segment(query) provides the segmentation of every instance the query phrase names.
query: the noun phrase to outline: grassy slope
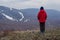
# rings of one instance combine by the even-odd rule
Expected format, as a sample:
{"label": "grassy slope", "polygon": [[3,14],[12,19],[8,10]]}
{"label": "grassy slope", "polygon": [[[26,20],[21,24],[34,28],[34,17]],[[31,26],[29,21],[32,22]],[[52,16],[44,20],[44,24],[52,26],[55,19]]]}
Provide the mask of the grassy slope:
{"label": "grassy slope", "polygon": [[52,40],[60,40],[60,30],[53,30],[47,31],[45,32],[45,36],[38,32],[40,31],[37,30],[33,30],[35,31],[17,31],[11,32],[13,31],[7,32],[6,32],[2,33],[4,32],[0,33],[0,40],[49,40],[47,39]]}

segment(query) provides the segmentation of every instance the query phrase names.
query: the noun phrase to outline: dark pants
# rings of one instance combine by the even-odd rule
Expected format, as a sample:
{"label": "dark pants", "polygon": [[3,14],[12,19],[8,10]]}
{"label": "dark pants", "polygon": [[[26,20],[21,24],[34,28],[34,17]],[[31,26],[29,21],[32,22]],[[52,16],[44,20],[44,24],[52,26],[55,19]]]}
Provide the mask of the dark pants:
{"label": "dark pants", "polygon": [[43,34],[45,31],[45,22],[40,22],[40,30]]}

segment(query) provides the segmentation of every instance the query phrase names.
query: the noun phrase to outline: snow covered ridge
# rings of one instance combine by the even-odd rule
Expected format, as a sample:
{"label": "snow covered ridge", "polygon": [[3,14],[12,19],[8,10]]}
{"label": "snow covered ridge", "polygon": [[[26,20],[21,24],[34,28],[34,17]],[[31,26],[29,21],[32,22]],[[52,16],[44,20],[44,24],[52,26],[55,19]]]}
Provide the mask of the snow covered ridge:
{"label": "snow covered ridge", "polygon": [[21,21],[24,19],[24,16],[22,12],[19,12],[20,16],[22,16],[19,20],[12,18],[14,17],[9,16],[4,13],[2,13],[3,16],[12,21],[18,21],[16,22]]}

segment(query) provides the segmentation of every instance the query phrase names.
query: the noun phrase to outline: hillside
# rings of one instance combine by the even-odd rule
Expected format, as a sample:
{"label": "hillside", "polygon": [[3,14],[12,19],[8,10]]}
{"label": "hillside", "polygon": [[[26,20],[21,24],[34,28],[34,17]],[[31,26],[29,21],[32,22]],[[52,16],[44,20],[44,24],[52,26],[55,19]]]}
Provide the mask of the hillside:
{"label": "hillside", "polygon": [[0,40],[60,40],[60,30],[56,29],[58,30],[49,30],[47,31],[46,29],[45,36],[38,32],[40,31],[36,30],[34,30],[28,31],[30,30],[26,31],[12,31],[8,32],[10,31],[6,32],[8,31],[2,32],[0,32]]}

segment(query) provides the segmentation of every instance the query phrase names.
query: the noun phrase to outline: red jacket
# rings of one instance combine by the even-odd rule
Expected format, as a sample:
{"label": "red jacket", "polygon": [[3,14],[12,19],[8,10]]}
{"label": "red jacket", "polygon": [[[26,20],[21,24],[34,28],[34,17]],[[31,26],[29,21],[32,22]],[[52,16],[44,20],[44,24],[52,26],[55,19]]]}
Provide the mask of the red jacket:
{"label": "red jacket", "polygon": [[45,11],[46,10],[40,10],[37,17],[38,17],[39,22],[46,22],[47,15]]}

